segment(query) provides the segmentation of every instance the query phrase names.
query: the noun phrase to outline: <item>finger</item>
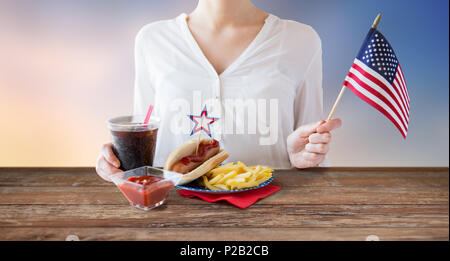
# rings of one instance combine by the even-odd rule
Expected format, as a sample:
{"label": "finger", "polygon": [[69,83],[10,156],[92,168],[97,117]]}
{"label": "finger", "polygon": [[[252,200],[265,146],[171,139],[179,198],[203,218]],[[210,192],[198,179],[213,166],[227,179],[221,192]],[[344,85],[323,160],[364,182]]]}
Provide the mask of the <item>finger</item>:
{"label": "finger", "polygon": [[320,143],[328,143],[331,141],[331,137],[332,137],[330,132],[325,132],[323,133],[314,133],[309,136],[309,143],[317,144]]}
{"label": "finger", "polygon": [[305,149],[307,152],[320,154],[324,154],[328,153],[329,149],[329,144],[325,144],[321,143],[317,144],[308,143],[305,147]]}
{"label": "finger", "polygon": [[320,125],[325,123],[325,121],[318,121],[320,122],[316,122],[300,126],[295,132],[301,137],[309,137],[311,134],[316,132],[316,130]]}
{"label": "finger", "polygon": [[330,132],[330,131],[340,127],[342,124],[342,123],[341,119],[337,118],[333,119],[332,119],[317,127],[317,129],[316,129],[318,133]]}
{"label": "finger", "polygon": [[112,144],[110,143],[103,145],[101,154],[102,154],[106,161],[107,161],[115,167],[118,168],[120,167],[120,162],[116,155],[114,153],[112,149]]}
{"label": "finger", "polygon": [[287,140],[288,150],[289,153],[296,153],[302,150],[303,150],[304,146],[308,143],[309,137],[311,134],[315,133],[318,126],[326,122],[324,121],[321,121],[312,123],[304,125],[303,125],[298,128],[292,133],[288,136]]}
{"label": "finger", "polygon": [[324,160],[325,156],[324,154],[311,153],[311,152],[304,151],[303,154],[304,159],[308,161],[311,167],[312,166],[316,166],[318,165]]}
{"label": "finger", "polygon": [[107,181],[111,181],[111,179],[109,177],[110,175],[121,172],[123,171],[119,169],[110,164],[103,156],[100,156],[97,161],[96,168],[96,170],[99,176],[103,178],[103,179]]}

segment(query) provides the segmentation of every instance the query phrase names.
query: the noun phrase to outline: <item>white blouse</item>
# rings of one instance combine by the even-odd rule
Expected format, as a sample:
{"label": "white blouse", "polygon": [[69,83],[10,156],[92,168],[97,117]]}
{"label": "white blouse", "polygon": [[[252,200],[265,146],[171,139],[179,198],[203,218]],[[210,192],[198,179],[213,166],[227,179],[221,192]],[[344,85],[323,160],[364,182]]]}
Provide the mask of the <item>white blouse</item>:
{"label": "white blouse", "polygon": [[[160,118],[154,165],[162,166],[168,154],[177,146],[189,139],[197,139],[198,135],[207,136],[204,132],[190,135],[195,124],[188,115],[200,115],[205,105],[208,111],[208,117],[214,117],[219,119],[209,125],[212,137],[220,141],[221,146],[231,154],[227,161],[241,161],[248,165],[262,164],[277,168],[291,168],[287,150],[286,139],[299,125],[322,120],[322,52],[320,38],[310,26],[293,21],[280,19],[273,15],[269,15],[257,36],[245,50],[220,76],[206,58],[189,30],[186,20],[187,14],[182,14],[174,19],[155,22],[142,27],[136,38],[135,55],[136,68],[134,114],[145,114],[149,105],[154,104],[155,108],[153,114]],[[209,121],[205,118],[200,123],[206,128]]]}

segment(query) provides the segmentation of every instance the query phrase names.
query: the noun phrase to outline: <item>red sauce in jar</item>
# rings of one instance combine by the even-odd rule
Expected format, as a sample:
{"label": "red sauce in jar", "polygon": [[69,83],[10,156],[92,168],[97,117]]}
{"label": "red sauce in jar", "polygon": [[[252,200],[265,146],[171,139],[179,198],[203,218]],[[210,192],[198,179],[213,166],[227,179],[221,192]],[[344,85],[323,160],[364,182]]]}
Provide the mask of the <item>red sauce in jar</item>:
{"label": "red sauce in jar", "polygon": [[153,183],[157,182],[161,180],[163,180],[164,179],[160,177],[150,176],[142,176],[138,177],[130,177],[126,180],[128,181],[137,183],[143,185],[149,185]]}
{"label": "red sauce in jar", "polygon": [[137,206],[151,207],[165,199],[170,190],[174,185],[170,180],[164,180],[164,178],[145,175],[147,176],[135,177],[131,177],[126,180],[138,184],[142,186],[138,186],[125,182],[117,186],[132,204],[139,205]]}
{"label": "red sauce in jar", "polygon": [[206,159],[205,155],[208,150],[219,146],[219,142],[216,140],[214,139],[213,138],[211,143],[207,142],[203,142],[199,144],[198,151],[197,155],[192,155],[184,157],[179,161],[185,165],[187,165],[191,162],[201,162],[205,160]]}

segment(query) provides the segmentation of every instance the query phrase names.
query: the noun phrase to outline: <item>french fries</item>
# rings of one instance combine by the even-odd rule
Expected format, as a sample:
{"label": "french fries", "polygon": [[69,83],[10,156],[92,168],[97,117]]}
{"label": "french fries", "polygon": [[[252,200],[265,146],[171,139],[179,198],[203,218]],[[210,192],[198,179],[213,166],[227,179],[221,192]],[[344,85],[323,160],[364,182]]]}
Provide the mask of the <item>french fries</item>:
{"label": "french fries", "polygon": [[247,166],[241,162],[235,163],[232,162],[219,166],[213,169],[199,179],[198,180],[199,184],[211,190],[230,190],[247,188],[257,186],[262,183],[263,183],[272,177],[273,169],[266,166],[256,165],[258,166]]}

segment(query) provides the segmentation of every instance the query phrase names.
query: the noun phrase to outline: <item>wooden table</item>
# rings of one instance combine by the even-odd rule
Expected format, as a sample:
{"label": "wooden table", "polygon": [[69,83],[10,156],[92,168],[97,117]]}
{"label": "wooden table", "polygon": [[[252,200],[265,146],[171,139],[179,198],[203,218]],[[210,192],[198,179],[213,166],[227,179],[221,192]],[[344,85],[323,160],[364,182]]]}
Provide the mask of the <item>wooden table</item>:
{"label": "wooden table", "polygon": [[115,186],[100,179],[92,168],[0,168],[0,240],[64,240],[68,237],[83,240],[315,240],[364,240],[369,239],[390,240],[449,240],[449,168],[318,168],[306,170],[290,170],[276,171],[273,184],[281,186],[282,190],[244,210],[225,204],[211,204],[200,200],[181,197],[176,191],[172,190],[165,205],[149,212],[136,209],[131,206]]}

